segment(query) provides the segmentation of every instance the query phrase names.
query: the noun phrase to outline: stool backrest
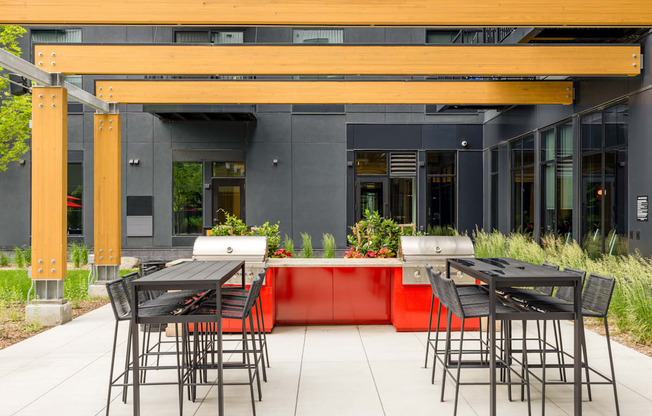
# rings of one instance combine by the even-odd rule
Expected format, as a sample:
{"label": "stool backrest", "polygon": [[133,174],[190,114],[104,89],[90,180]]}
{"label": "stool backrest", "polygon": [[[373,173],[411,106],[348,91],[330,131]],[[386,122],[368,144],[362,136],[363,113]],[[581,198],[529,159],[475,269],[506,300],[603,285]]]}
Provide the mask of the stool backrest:
{"label": "stool backrest", "polygon": [[115,317],[118,321],[130,319],[131,309],[131,299],[128,292],[125,280],[123,279],[117,279],[106,284],[106,287]]}
{"label": "stool backrest", "polygon": [[440,274],[435,281],[440,302],[451,312],[459,318],[464,318],[464,312],[455,283],[452,279],[445,278]]}
{"label": "stool backrest", "polygon": [[[559,286],[554,296],[559,299],[569,302],[574,302],[574,290],[573,286]],[[563,271],[572,273],[577,274],[581,276],[581,287],[585,286],[584,285],[586,275],[586,271],[565,267]]]}
{"label": "stool backrest", "polygon": [[439,298],[439,296],[435,282],[441,275],[441,273],[440,272],[436,272],[430,265],[426,264],[425,267],[428,277],[433,293],[436,298]]}
{"label": "stool backrest", "polygon": [[250,286],[250,288],[246,298],[244,310],[245,316],[249,314],[259,296],[260,296],[260,292],[262,288],[263,282],[263,277],[261,277],[262,273],[261,272],[254,280]]}
{"label": "stool backrest", "polygon": [[598,313],[603,317],[606,317],[609,307],[615,285],[615,278],[594,274],[590,274],[587,279],[586,284],[582,293],[582,307],[593,312]]}

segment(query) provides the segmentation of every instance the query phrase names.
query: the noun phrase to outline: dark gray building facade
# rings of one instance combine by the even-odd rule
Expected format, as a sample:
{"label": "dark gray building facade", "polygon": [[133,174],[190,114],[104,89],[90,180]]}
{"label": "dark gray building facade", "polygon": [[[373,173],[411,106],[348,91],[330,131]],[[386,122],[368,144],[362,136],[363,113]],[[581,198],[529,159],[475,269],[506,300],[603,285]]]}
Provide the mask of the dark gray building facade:
{"label": "dark gray building facade", "polygon": [[[415,223],[424,232],[435,226],[452,226],[464,232],[479,228],[530,232],[537,238],[553,233],[584,241],[588,236],[605,251],[626,250],[652,254],[652,229],[647,221],[637,221],[637,199],[652,194],[652,165],[646,160],[652,156],[652,38],[642,31],[631,30],[625,33],[641,44],[644,60],[643,75],[631,78],[575,79],[575,104],[570,106],[520,106],[508,108],[476,108],[430,105],[121,105],[122,125],[123,250],[128,254],[174,257],[190,248],[195,237],[224,217],[220,207],[245,219],[248,225],[280,222],[280,230],[300,244],[300,233],[310,233],[317,247],[323,233],[333,233],[339,247],[345,247],[348,228],[369,208],[402,223]],[[178,29],[170,27],[106,27],[50,28],[30,28],[22,41],[24,59],[32,59],[33,43],[61,42],[80,43],[351,43],[355,44],[512,43],[536,37],[528,29],[487,31],[431,30],[423,28],[290,28]],[[76,103],[69,103],[69,239],[93,246],[93,111]],[[25,164],[13,163],[0,177],[0,249],[30,244],[30,161],[28,153]],[[94,81],[108,77],[72,77],[88,91],[94,91]],[[205,78],[243,79],[235,73]],[[622,41],[624,34],[613,34],[613,42]],[[146,79],[173,78],[152,76]]]}

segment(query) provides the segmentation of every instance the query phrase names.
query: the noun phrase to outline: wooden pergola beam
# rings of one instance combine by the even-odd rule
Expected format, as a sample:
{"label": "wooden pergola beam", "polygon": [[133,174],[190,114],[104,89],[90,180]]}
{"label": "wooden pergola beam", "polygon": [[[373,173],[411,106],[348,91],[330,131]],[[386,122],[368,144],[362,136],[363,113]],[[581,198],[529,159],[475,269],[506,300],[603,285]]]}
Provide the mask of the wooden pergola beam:
{"label": "wooden pergola beam", "polygon": [[572,26],[652,26],[652,10],[649,0],[471,0],[462,1],[454,0],[241,0],[110,0],[0,0],[0,24],[46,25],[176,25],[321,25],[382,26],[470,26],[477,27],[498,26],[549,27]]}
{"label": "wooden pergola beam", "polygon": [[503,45],[484,46],[478,45],[420,46],[286,45],[236,45],[220,46],[198,45],[50,45],[36,45],[37,66],[43,69],[71,74],[133,75],[146,74],[176,75],[421,75],[533,76],[540,75],[583,76],[634,76],[640,74],[640,45],[593,45],[589,46]]}
{"label": "wooden pergola beam", "polygon": [[572,82],[560,81],[429,81],[411,82],[372,81],[355,82],[350,81],[97,81],[96,93],[100,98],[127,104],[330,104],[439,104],[498,105],[571,104],[573,100]]}

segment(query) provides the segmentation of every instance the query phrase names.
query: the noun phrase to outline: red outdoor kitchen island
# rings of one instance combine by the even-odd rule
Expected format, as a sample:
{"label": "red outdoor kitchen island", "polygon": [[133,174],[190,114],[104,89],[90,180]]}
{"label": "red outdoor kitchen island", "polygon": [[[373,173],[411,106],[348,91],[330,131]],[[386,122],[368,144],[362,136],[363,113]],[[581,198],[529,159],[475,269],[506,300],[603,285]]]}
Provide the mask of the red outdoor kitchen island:
{"label": "red outdoor kitchen island", "polygon": [[[361,259],[287,258],[271,258],[267,260],[268,269],[265,283],[261,292],[266,330],[270,332],[275,324],[391,324],[399,331],[426,331],[428,326],[432,291],[423,267],[426,262],[443,271],[446,255],[432,256],[428,259],[406,254],[407,243],[415,243],[422,252],[431,250],[446,253],[457,250],[450,244],[457,245],[458,254],[450,257],[472,257],[472,245],[470,240],[454,240],[462,237],[438,237],[428,242],[428,237],[411,237],[413,241],[403,241],[404,249],[401,258],[382,259],[376,258]],[[239,323],[225,321],[224,330],[238,332]],[[455,275],[453,279],[468,283],[474,283],[465,276]],[[453,318],[453,330],[459,329],[460,323]],[[459,245],[466,245],[466,250],[460,250]],[[441,329],[445,329],[445,322],[441,322]],[[439,302],[435,299],[435,311]]]}
{"label": "red outdoor kitchen island", "polygon": [[[248,284],[263,267],[268,266],[261,296],[266,331],[271,331],[276,324],[391,324],[399,331],[427,331],[432,296],[432,292],[424,267],[427,263],[444,274],[446,258],[473,257],[473,245],[469,237],[417,236],[401,236],[400,258],[266,258],[266,237],[238,236],[198,237],[193,248],[193,259],[206,261],[233,259],[244,259]],[[240,332],[240,323],[229,320],[224,320],[224,332]],[[458,283],[476,283],[473,279],[459,273],[452,276]],[[452,330],[459,329],[460,322],[453,316]],[[240,276],[232,279],[233,285],[241,285]],[[439,300],[435,299],[434,309],[438,307]],[[445,322],[441,322],[441,329],[445,329]]]}

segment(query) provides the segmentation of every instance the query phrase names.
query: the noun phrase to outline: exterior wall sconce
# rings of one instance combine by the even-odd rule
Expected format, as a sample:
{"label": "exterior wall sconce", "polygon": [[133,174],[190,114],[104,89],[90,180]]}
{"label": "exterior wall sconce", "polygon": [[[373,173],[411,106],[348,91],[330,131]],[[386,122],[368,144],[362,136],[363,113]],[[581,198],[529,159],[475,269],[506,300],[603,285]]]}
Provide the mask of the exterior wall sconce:
{"label": "exterior wall sconce", "polygon": [[23,159],[19,161],[19,163],[21,166],[25,166],[26,164],[26,160]]}
{"label": "exterior wall sconce", "polygon": [[140,161],[139,159],[130,159],[129,162],[130,165],[139,165]]}
{"label": "exterior wall sconce", "polygon": [[274,166],[278,166],[279,160],[277,159],[273,159],[273,164]]}

